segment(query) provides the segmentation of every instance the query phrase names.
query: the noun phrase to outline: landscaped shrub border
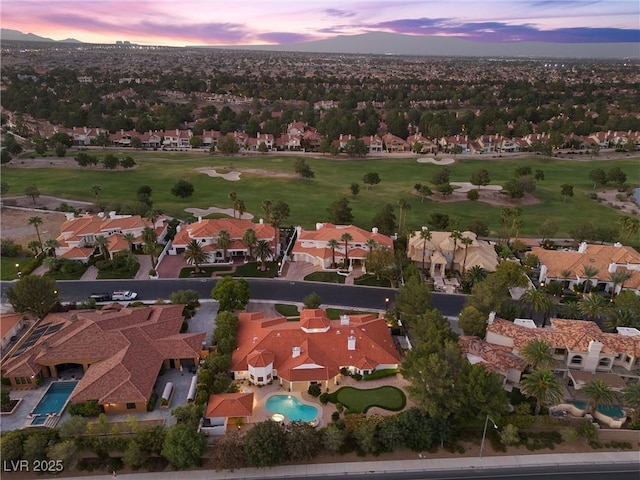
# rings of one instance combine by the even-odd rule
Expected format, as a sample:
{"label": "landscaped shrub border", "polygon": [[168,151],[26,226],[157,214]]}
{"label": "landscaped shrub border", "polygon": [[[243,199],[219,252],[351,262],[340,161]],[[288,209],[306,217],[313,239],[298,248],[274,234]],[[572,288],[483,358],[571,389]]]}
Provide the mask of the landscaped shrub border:
{"label": "landscaped shrub border", "polygon": [[364,374],[363,378],[365,381],[372,380],[394,376],[398,373],[398,369],[380,369],[382,370],[377,370],[369,374]]}
{"label": "landscaped shrub border", "polygon": [[[390,386],[387,385],[372,389],[361,389],[353,387],[342,387],[328,396],[328,401],[335,404],[340,404],[344,405],[348,413],[365,413],[372,407],[377,407],[391,411],[401,411],[406,405],[406,396],[403,391],[396,387]],[[373,402],[365,406],[362,411],[345,401],[344,397],[344,393],[350,391],[357,391],[371,399],[372,393],[378,391],[387,390],[391,388],[394,393],[399,393],[401,397],[401,405],[385,405]],[[343,395],[340,395],[342,391]]]}

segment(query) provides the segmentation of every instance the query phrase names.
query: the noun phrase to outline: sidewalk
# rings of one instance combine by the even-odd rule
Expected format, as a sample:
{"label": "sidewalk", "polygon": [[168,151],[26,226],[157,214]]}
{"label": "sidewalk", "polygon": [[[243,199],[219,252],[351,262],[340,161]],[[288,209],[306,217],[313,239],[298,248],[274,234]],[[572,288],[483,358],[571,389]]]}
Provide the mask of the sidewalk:
{"label": "sidewalk", "polygon": [[[271,468],[240,468],[232,472],[226,471],[201,470],[141,473],[117,475],[118,477],[131,479],[146,480],[186,478],[194,480],[266,478],[305,477],[326,477],[335,475],[356,474],[390,474],[404,472],[474,470],[526,467],[537,467],[582,464],[580,465],[617,464],[637,464],[640,468],[640,459],[637,451],[606,452],[571,454],[552,454],[507,456],[465,457],[442,459],[431,459],[380,461],[280,466]],[[112,474],[99,476],[74,476],[72,480],[95,480],[101,478],[112,478]]]}

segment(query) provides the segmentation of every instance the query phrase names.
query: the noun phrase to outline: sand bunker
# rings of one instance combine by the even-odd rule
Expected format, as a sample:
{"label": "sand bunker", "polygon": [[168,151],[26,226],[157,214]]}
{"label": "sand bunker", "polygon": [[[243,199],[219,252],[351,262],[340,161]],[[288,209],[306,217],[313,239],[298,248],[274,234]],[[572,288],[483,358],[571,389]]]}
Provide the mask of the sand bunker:
{"label": "sand bunker", "polygon": [[438,160],[432,157],[422,157],[417,159],[418,164],[419,163],[428,163],[440,165],[447,165],[452,164],[456,161],[452,158],[445,158]]}
{"label": "sand bunker", "polygon": [[[234,217],[234,210],[230,208],[209,207],[208,209],[192,208],[186,208],[185,211],[192,214],[197,217],[204,217],[214,213],[218,213],[226,215],[230,217]],[[240,218],[243,219],[250,220],[254,218],[254,215],[246,212],[244,212]],[[236,209],[235,214],[235,218],[238,218],[238,213]]]}
{"label": "sand bunker", "polygon": [[224,174],[218,173],[215,169],[203,168],[199,168],[196,170],[211,177],[218,177],[228,181],[240,181],[241,172],[236,171],[232,171]]}
{"label": "sand bunker", "polygon": [[[478,189],[478,186],[474,185],[469,182],[449,182],[454,187],[459,187],[454,190],[457,193],[466,193],[471,190]],[[487,191],[488,190],[497,192],[502,191],[503,187],[498,185],[486,185],[480,187],[480,191],[481,190]]]}

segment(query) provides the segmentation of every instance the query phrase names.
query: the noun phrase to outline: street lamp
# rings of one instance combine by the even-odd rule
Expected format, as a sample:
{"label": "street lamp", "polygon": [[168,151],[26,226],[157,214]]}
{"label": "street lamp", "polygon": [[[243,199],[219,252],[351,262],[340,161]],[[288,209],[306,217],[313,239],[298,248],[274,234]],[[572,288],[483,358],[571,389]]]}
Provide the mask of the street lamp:
{"label": "street lamp", "polygon": [[486,436],[488,423],[490,419],[493,426],[496,430],[498,427],[491,417],[487,414],[485,421],[480,451],[479,458],[482,458],[483,454],[483,450]]}
{"label": "street lamp", "polygon": [[387,312],[388,311],[389,303],[390,300],[389,297],[386,297],[385,300],[385,312]]}

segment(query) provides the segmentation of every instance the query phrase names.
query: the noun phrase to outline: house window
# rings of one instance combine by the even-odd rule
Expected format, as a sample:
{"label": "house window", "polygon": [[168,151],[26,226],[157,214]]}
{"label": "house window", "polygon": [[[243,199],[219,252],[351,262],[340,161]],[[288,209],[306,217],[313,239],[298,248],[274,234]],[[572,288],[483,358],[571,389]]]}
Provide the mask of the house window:
{"label": "house window", "polygon": [[250,374],[250,379],[253,381],[255,381],[255,378],[253,374]]}
{"label": "house window", "polygon": [[259,376],[257,380],[258,382],[262,382],[264,381],[264,377],[260,376]]}
{"label": "house window", "polygon": [[134,409],[136,408],[136,404],[134,403],[126,403],[126,409]]}
{"label": "house window", "polygon": [[605,367],[609,367],[610,365],[610,359],[606,357],[605,358],[601,358],[599,361],[599,366]]}
{"label": "house window", "polygon": [[267,374],[267,380],[269,380],[273,377],[272,376],[271,374]]}
{"label": "house window", "polygon": [[625,357],[624,361],[627,363],[631,363],[632,359],[632,357],[628,355],[625,355]]}
{"label": "house window", "polygon": [[566,354],[566,349],[562,348],[556,348],[554,351],[554,355],[561,356],[562,356]]}
{"label": "house window", "polygon": [[581,365],[582,363],[582,356],[578,355],[577,355],[571,358],[571,365]]}

